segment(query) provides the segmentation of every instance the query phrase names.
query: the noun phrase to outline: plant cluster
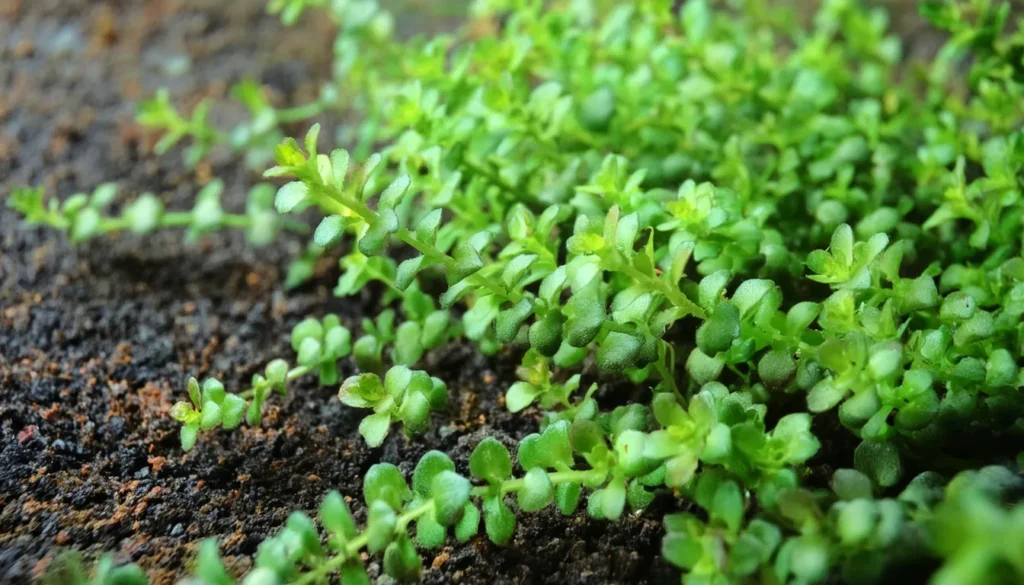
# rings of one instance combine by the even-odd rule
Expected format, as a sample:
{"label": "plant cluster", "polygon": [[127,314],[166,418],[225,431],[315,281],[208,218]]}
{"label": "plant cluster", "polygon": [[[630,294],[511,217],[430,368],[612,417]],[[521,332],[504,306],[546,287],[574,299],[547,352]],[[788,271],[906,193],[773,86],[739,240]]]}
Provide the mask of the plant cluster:
{"label": "plant cluster", "polygon": [[[199,431],[259,424],[263,403],[297,377],[314,374],[348,406],[373,410],[358,426],[368,446],[380,446],[396,421],[412,441],[449,402],[444,382],[416,368],[428,352],[463,337],[487,355],[512,346],[524,357],[504,400],[510,412],[541,411],[540,429],[509,449],[491,437],[478,443],[462,476],[447,455],[431,450],[416,466],[410,486],[395,464],[378,462],[365,476],[362,529],[339,494],[327,495],[317,522],[297,511],[279,534],[262,544],[244,585],[308,585],[340,573],[344,585],[369,583],[361,554],[382,555],[385,573],[411,583],[424,571],[418,550],[473,538],[481,529],[498,546],[513,539],[517,514],[555,507],[609,521],[644,510],[657,496],[689,503],[665,518],[664,558],[681,569],[685,585],[875,583],[899,568],[925,563],[934,585],[1008,584],[1024,580],[1024,451],[1024,200],[1020,194],[1024,155],[1024,32],[1008,32],[1009,6],[985,0],[921,3],[922,12],[950,38],[931,62],[909,62],[883,11],[848,0],[826,0],[808,27],[789,8],[762,0],[745,0],[714,8],[708,0],[634,2],[477,0],[469,25],[452,34],[400,42],[393,37],[393,17],[372,0],[274,0],[269,9],[291,25],[308,9],[325,11],[338,25],[334,82],[314,105],[279,111],[250,83],[235,91],[253,119],[228,133],[207,125],[205,105],[179,116],[164,93],[141,107],[140,121],[167,131],[161,151],[187,138],[190,163],[221,143],[247,153],[255,165],[273,151],[275,191],[255,187],[246,215],[227,215],[216,202],[220,183],[208,185],[189,214],[164,213],[154,197],[142,196],[117,219],[101,216],[116,192],[111,186],[44,207],[40,190],[19,190],[10,201],[29,221],[68,230],[75,241],[112,231],[187,225],[196,235],[220,227],[245,227],[258,244],[297,222],[289,213],[317,219],[308,252],[294,265],[287,284],[301,284],[317,256],[340,255],[337,296],[381,290],[379,315],[364,320],[358,337],[335,315],[305,319],[291,331],[295,366],[278,358],[236,395],[214,380],[188,382],[189,401],[174,406],[184,450],[194,448]],[[328,107],[356,111],[362,121],[335,137],[350,148],[321,149],[320,125],[313,124],[302,140],[280,139],[282,125],[314,117]],[[212,541],[202,546],[194,578],[205,585],[233,584]],[[651,391],[649,400],[620,404],[602,396],[602,384],[618,378]]]}

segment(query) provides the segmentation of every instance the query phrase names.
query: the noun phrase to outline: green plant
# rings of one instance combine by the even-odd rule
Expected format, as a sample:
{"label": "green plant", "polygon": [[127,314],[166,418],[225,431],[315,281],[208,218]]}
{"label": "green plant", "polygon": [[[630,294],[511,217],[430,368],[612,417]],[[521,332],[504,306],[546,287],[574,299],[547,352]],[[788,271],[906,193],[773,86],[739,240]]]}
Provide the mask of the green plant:
{"label": "green plant", "polygon": [[90,574],[82,564],[80,557],[76,554],[67,554],[54,561],[48,568],[43,581],[45,585],[146,585],[148,581],[144,572],[136,566],[131,564],[116,566],[112,557],[106,555],[98,561]]}
{"label": "green plant", "polygon": [[[288,24],[307,10],[324,10],[337,24],[335,82],[315,105],[279,111],[251,84],[236,93],[254,116],[230,141],[255,163],[276,143],[267,179],[281,182],[270,207],[262,190],[260,213],[284,227],[287,213],[318,217],[311,244],[287,280],[301,284],[316,257],[340,255],[339,297],[380,290],[377,316],[364,318],[357,337],[334,315],[303,320],[291,332],[297,367],[275,359],[242,393],[228,394],[217,380],[188,383],[189,400],[173,407],[188,451],[200,430],[259,423],[264,401],[309,372],[332,389],[350,369],[337,394],[348,407],[372,409],[358,429],[370,447],[383,445],[392,422],[401,421],[407,438],[423,432],[448,399],[445,383],[415,368],[429,352],[462,337],[488,355],[507,347],[523,349],[518,381],[508,381],[505,403],[510,411],[542,410],[540,432],[520,439],[516,459],[493,437],[479,443],[468,463],[472,479],[458,475],[449,457],[433,450],[420,459],[410,487],[395,464],[377,463],[364,482],[365,529],[360,530],[339,494],[329,494],[320,513],[326,545],[309,517],[296,512],[278,535],[264,542],[244,583],[306,585],[340,572],[344,584],[369,582],[360,555],[382,553],[384,571],[400,581],[415,581],[424,569],[416,550],[483,531],[498,545],[514,538],[516,515],[552,506],[572,515],[583,501],[590,517],[613,520],[660,497],[694,504],[665,518],[664,557],[682,570],[685,584],[877,582],[899,566],[923,560],[937,565],[932,584],[1016,583],[1024,577],[1020,447],[1024,432],[1024,201],[1021,196],[1024,31],[1004,32],[1009,8],[984,0],[922,3],[922,11],[951,38],[928,63],[908,63],[883,11],[845,0],[826,0],[808,28],[783,6],[748,0],[715,9],[708,0],[688,0],[677,12],[670,0],[544,2],[480,0],[470,10],[477,25],[431,39],[395,40],[392,17],[371,0],[270,3]],[[45,208],[40,191],[18,190],[10,203],[30,221],[69,230],[75,241],[134,222],[99,216],[115,192],[105,189]],[[182,119],[163,93],[142,107],[143,123],[168,130],[162,149],[190,136],[192,161],[228,137],[205,124],[205,107]],[[280,127],[337,106],[357,112],[362,122],[338,132],[346,148],[321,149],[320,125],[312,124],[302,140],[276,140]],[[195,577],[209,585],[232,584],[212,542],[202,547]],[[187,222],[197,232],[230,225],[202,194]],[[622,404],[600,390],[616,378],[649,393]]]}

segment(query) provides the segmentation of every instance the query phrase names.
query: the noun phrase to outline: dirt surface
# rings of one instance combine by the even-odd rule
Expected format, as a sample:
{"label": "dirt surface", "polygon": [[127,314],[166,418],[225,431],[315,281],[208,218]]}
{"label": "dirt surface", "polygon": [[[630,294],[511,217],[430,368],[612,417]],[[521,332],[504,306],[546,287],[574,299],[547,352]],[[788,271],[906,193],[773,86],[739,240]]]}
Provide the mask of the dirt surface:
{"label": "dirt surface", "polygon": [[[216,536],[231,568],[242,573],[261,540],[281,526],[290,510],[314,512],[329,488],[353,497],[358,518],[362,476],[369,466],[382,460],[399,464],[405,472],[428,447],[447,451],[465,473],[469,449],[488,434],[510,443],[536,429],[535,418],[508,415],[498,402],[516,359],[485,358],[461,346],[431,355],[427,369],[447,381],[454,397],[450,412],[435,416],[433,432],[411,442],[394,435],[379,449],[367,449],[356,433],[360,412],[342,407],[332,392],[307,379],[293,385],[288,399],[273,399],[261,428],[205,433],[191,454],[180,451],[177,424],[166,415],[188,376],[219,376],[234,390],[272,358],[292,355],[286,339],[291,326],[306,316],[336,311],[354,325],[366,300],[338,300],[329,295],[339,272],[327,262],[312,284],[286,295],[281,290],[282,271],[303,242],[287,237],[268,249],[247,249],[240,234],[219,234],[196,244],[185,244],[180,233],[105,238],[76,249],[50,230],[21,227],[14,213],[0,205],[0,583],[26,583],[38,578],[60,549],[76,548],[91,556],[113,550],[121,561],[137,561],[157,584],[171,583],[184,574],[200,539]],[[310,18],[293,31],[263,13],[264,0],[121,0],[0,0],[0,193],[4,199],[16,185],[45,185],[50,195],[64,196],[118,180],[123,201],[147,190],[159,194],[171,208],[186,208],[199,187],[214,176],[227,180],[227,209],[241,210],[246,189],[259,179],[223,152],[193,172],[183,168],[178,150],[160,158],[150,153],[156,137],[133,123],[134,106],[160,86],[170,87],[176,105],[189,107],[204,97],[222,98],[230,84],[244,77],[260,79],[282,103],[302,103],[329,73],[330,29]],[[496,548],[482,536],[467,545],[425,552],[425,583],[535,584],[672,583],[679,578],[658,556],[665,501],[658,500],[651,513],[612,524],[550,513],[523,517],[515,539],[507,548]],[[239,112],[218,107],[214,115],[226,121]]]}

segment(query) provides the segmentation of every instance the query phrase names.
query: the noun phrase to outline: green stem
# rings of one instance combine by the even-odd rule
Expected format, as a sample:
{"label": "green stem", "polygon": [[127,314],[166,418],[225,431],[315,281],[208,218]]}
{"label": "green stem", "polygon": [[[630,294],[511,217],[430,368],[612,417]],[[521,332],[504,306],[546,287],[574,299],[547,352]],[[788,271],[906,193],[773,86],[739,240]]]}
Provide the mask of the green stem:
{"label": "green stem", "polygon": [[[160,216],[154,229],[184,227],[191,225],[194,221],[194,212],[189,211],[185,212],[167,212]],[[131,220],[126,216],[104,218],[100,220],[99,227],[100,233],[107,234],[119,232],[131,227]],[[232,228],[249,228],[253,222],[252,216],[245,214],[238,214],[224,213],[221,219],[222,225]],[[279,218],[278,223],[285,229],[298,233],[308,233],[309,229],[305,224],[284,218]],[[53,227],[60,227],[52,223]]]}
{"label": "green stem", "polygon": [[[584,484],[601,482],[607,475],[605,471],[589,469],[587,470],[576,470],[549,472],[548,477],[553,485],[564,483],[575,483]],[[498,487],[498,491],[503,495],[520,491],[524,485],[524,478],[513,478],[502,482]],[[491,494],[495,490],[493,485],[472,487],[471,494],[479,497]]]}
{"label": "green stem", "polygon": [[676,307],[687,310],[691,314],[701,319],[706,319],[706,314],[701,308],[690,300],[680,291],[671,287],[661,279],[647,275],[634,267],[628,262],[623,260],[617,263],[615,270],[624,274],[635,281],[643,284],[647,287],[655,290],[663,295]]}
{"label": "green stem", "polygon": [[318,100],[303,105],[277,110],[275,115],[279,123],[289,123],[301,121],[317,116],[325,110],[324,104]]}
{"label": "green stem", "polygon": [[605,320],[602,324],[602,328],[609,332],[616,332],[634,336],[638,335],[637,331],[627,326],[611,320]]}

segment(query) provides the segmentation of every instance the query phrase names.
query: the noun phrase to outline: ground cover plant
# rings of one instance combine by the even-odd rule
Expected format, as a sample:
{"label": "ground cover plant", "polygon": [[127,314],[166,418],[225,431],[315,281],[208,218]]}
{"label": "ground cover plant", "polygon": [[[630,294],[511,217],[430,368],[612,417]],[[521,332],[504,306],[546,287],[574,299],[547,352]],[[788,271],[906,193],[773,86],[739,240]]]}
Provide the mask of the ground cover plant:
{"label": "ground cover plant", "polygon": [[[330,312],[312,314],[291,331],[292,354],[271,361],[250,380],[189,379],[169,415],[179,422],[181,449],[203,449],[213,430],[262,425],[266,405],[304,376],[332,389],[345,406],[368,411],[357,430],[371,448],[400,431],[411,441],[445,418],[451,391],[438,373],[421,369],[426,353],[463,338],[486,354],[519,361],[518,380],[507,380],[506,409],[537,421],[537,429],[511,446],[484,437],[465,462],[428,448],[418,462],[376,463],[364,475],[362,499],[329,491],[315,519],[299,511],[260,546],[247,575],[232,575],[221,562],[216,541],[203,542],[191,573],[198,584],[369,583],[381,571],[397,581],[416,582],[425,570],[420,551],[483,537],[501,546],[514,536],[518,518],[548,508],[612,522],[669,499],[661,551],[686,584],[880,582],[902,576],[941,585],[1017,583],[1024,579],[1024,399],[1024,202],[1021,198],[1024,38],[1010,22],[1009,5],[983,0],[921,3],[922,13],[950,39],[931,62],[907,61],[883,11],[845,0],[826,0],[809,24],[776,3],[645,0],[636,2],[492,0],[473,4],[467,25],[452,34],[398,41],[392,16],[371,0],[283,0],[268,5],[288,25],[314,9],[338,23],[333,82],[310,104],[277,110],[253,83],[233,88],[252,118],[227,131],[208,122],[207,105],[180,113],[163,92],[141,105],[139,122],[165,132],[159,151],[184,143],[187,164],[196,165],[215,148],[232,148],[268,179],[251,190],[244,213],[224,212],[216,179],[199,192],[190,211],[172,211],[146,193],[118,203],[114,184],[58,202],[39,188],[16,189],[7,202],[29,222],[64,230],[77,243],[126,229],[139,234],[184,227],[193,239],[219,229],[242,228],[253,245],[267,244],[281,231],[311,231],[309,249],[292,264],[284,286],[301,287],[321,257],[340,257],[339,298],[373,291],[380,308],[355,328]],[[50,573],[58,583],[144,584],[143,571],[104,560],[88,570],[70,556]],[[300,140],[283,138],[282,126],[342,110],[359,119],[328,138],[313,123]],[[640,390],[625,401],[613,389],[623,385]]]}

